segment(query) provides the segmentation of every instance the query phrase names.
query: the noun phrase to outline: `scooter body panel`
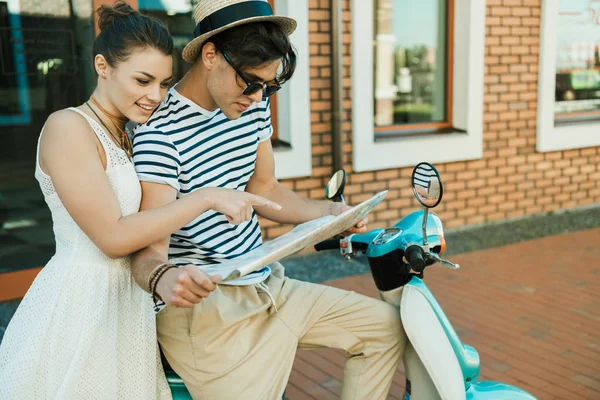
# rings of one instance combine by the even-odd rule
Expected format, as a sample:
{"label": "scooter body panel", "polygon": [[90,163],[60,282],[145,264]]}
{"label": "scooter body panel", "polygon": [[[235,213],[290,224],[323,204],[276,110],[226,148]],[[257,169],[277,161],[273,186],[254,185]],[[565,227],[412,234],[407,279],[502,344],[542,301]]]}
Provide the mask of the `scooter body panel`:
{"label": "scooter body panel", "polygon": [[[461,400],[466,399],[465,389],[462,371],[448,336],[428,300],[421,290],[408,283],[403,289],[402,300],[400,310],[404,328],[417,356],[417,360],[405,359],[407,372],[415,382],[410,381],[410,385],[414,390],[414,395],[410,395],[408,389],[406,399],[415,400],[428,400],[434,390],[430,387],[423,387],[433,382],[439,398],[447,400]],[[418,365],[418,359],[422,363],[430,380],[425,377],[422,370]],[[423,394],[420,398],[418,393],[427,393],[428,398]]]}
{"label": "scooter body panel", "polygon": [[[405,250],[411,243],[423,243],[422,224],[424,211],[420,210],[412,213],[406,216],[394,226],[398,231],[399,236],[385,243],[376,245],[369,245],[365,256],[372,258],[380,257],[398,249]],[[434,213],[430,212],[427,219],[427,237],[429,245],[432,247],[438,246],[442,244],[443,230],[441,222],[438,216]],[[370,232],[364,235],[356,235],[354,240],[366,241],[368,236],[371,241],[375,238]]]}
{"label": "scooter body panel", "polygon": [[480,362],[478,354],[475,349],[470,346],[463,345],[454,329],[439,304],[423,281],[417,277],[413,277],[407,285],[419,291],[424,297],[436,316],[440,325],[445,333],[450,343],[463,375],[464,388],[467,389],[472,381],[473,381],[479,376],[480,368]]}
{"label": "scooter body panel", "polygon": [[536,398],[528,393],[516,387],[501,383],[489,381],[478,381],[473,383],[467,391],[466,396],[466,400],[503,400],[507,399],[514,400],[536,400]]}
{"label": "scooter body panel", "polygon": [[408,341],[403,354],[403,361],[406,379],[405,392],[403,400],[442,400],[433,381],[427,369],[419,357],[410,341]]}
{"label": "scooter body panel", "polygon": [[372,243],[375,238],[379,233],[383,231],[383,229],[379,228],[378,228],[363,234],[354,234],[352,238],[352,242],[355,243],[359,243],[363,244],[367,246]]}

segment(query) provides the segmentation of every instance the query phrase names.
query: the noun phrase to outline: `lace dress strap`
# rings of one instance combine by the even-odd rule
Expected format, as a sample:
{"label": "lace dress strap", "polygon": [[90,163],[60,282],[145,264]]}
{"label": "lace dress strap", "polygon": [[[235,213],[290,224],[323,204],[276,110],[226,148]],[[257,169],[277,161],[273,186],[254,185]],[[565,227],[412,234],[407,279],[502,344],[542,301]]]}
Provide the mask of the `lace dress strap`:
{"label": "lace dress strap", "polygon": [[78,108],[71,107],[67,109],[77,113],[83,116],[88,122],[92,128],[92,129],[102,144],[107,158],[107,171],[112,164],[111,161],[112,157],[116,151],[120,150],[109,137],[107,132],[92,118]]}
{"label": "lace dress strap", "polygon": [[[81,115],[85,118],[100,141],[104,149],[107,159],[107,164],[106,171],[108,171],[111,165],[111,157],[117,148],[112,141],[107,135],[100,125],[86,114],[77,108],[69,107],[68,109]],[[45,129],[45,123],[38,138],[38,142],[36,152],[36,162],[34,174],[40,183],[43,192],[46,197],[56,193],[51,177],[42,170],[39,158],[41,139]]]}

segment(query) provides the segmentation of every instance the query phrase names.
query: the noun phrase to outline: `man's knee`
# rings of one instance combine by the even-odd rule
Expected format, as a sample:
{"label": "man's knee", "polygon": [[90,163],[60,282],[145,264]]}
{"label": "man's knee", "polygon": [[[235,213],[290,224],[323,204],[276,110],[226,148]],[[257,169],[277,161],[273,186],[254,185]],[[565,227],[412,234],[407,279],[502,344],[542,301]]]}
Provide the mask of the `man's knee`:
{"label": "man's knee", "polygon": [[380,327],[381,331],[386,333],[384,336],[391,342],[403,342],[405,335],[401,321],[399,308],[383,301],[378,301],[377,312],[377,325]]}

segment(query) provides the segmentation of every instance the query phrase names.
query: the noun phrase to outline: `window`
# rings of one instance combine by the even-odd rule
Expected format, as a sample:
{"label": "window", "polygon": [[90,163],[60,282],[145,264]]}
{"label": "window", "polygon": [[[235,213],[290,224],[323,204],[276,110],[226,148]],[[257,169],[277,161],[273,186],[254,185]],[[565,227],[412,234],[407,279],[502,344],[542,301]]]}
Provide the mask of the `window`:
{"label": "window", "polygon": [[542,8],[542,24],[540,40],[540,52],[538,98],[537,149],[542,152],[586,147],[600,145],[600,137],[597,133],[600,123],[600,5],[597,0],[548,0]]}
{"label": "window", "polygon": [[[485,2],[478,0],[426,0],[418,3],[406,0],[352,0],[352,80],[353,166],[355,171],[366,171],[414,165],[425,159],[431,162],[449,162],[482,158],[484,49],[485,35]],[[444,132],[444,135],[423,135],[432,132]]]}
{"label": "window", "polygon": [[[0,126],[2,141],[0,152],[0,273],[16,272],[43,265],[54,253],[55,247],[51,216],[34,175],[37,143],[44,122],[51,113],[66,107],[79,105],[88,98],[95,84],[92,66],[91,47],[94,36],[92,22],[92,2],[72,4],[66,2],[8,0],[0,2],[0,106]],[[0,300],[6,294],[0,292]]]}
{"label": "window", "polygon": [[193,8],[191,2],[176,1],[159,2],[152,0],[138,0],[138,10],[144,14],[151,16],[163,22],[168,28],[174,42],[173,63],[173,82],[179,81],[189,69],[191,65],[183,60],[181,55],[184,47],[193,39],[193,33],[195,26],[192,14]]}
{"label": "window", "polygon": [[559,5],[557,25],[556,76],[555,103],[554,108],[556,124],[592,119],[600,120],[600,15],[600,3],[587,0],[560,0]]}
{"label": "window", "polygon": [[453,0],[432,0],[417,2],[406,0],[381,0],[374,2],[374,88],[375,136],[380,137],[426,131],[441,131],[452,127],[452,59],[453,12]]}

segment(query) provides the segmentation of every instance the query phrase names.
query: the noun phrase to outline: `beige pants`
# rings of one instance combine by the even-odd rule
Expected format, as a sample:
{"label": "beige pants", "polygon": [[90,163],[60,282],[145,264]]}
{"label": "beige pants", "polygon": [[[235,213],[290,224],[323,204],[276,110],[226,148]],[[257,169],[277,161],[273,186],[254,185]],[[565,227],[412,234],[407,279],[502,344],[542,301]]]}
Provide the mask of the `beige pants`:
{"label": "beige pants", "polygon": [[268,294],[258,286],[231,286],[221,285],[203,301],[191,309],[168,307],[158,314],[158,338],[167,359],[175,371],[181,376],[194,399],[236,400],[240,399],[273,400],[281,398],[289,378],[297,347],[311,348],[326,347],[344,349],[346,354],[342,399],[368,400],[385,399],[405,346],[406,338],[400,322],[398,309],[382,301],[327,286],[303,282],[283,277],[283,266],[277,264],[272,266],[273,274],[265,281],[275,301],[277,311]]}

